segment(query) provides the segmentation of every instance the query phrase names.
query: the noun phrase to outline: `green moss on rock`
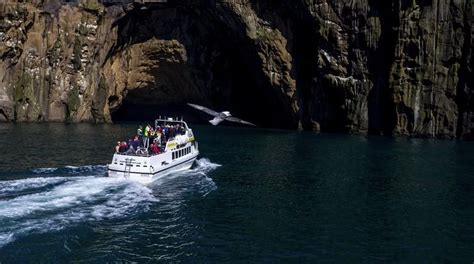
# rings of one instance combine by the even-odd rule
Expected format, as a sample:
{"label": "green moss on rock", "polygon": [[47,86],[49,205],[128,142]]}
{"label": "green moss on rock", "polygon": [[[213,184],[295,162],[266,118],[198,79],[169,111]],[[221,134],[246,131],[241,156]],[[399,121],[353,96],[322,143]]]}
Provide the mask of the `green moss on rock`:
{"label": "green moss on rock", "polygon": [[84,10],[96,15],[99,15],[102,11],[102,7],[100,3],[96,0],[87,0],[83,3],[82,8],[83,6]]}
{"label": "green moss on rock", "polygon": [[77,70],[81,69],[82,65],[81,59],[82,47],[81,41],[79,37],[76,37],[75,39],[73,51],[73,65],[75,70]]}
{"label": "green moss on rock", "polygon": [[58,38],[52,47],[47,51],[47,55],[50,65],[52,66],[54,62],[56,62],[60,60],[60,54],[62,43],[60,39]]}
{"label": "green moss on rock", "polygon": [[30,75],[25,71],[24,72],[24,69],[18,77],[15,85],[14,94],[14,100],[15,102],[19,102],[23,101],[27,99],[28,95],[32,89],[32,79]]}
{"label": "green moss on rock", "polygon": [[86,36],[88,34],[88,30],[86,26],[83,24],[82,23],[79,27],[78,31],[80,35]]}
{"label": "green moss on rock", "polygon": [[68,94],[67,107],[67,116],[70,117],[77,111],[80,105],[79,90],[80,89],[76,86],[78,85],[74,85],[72,89],[70,90]]}

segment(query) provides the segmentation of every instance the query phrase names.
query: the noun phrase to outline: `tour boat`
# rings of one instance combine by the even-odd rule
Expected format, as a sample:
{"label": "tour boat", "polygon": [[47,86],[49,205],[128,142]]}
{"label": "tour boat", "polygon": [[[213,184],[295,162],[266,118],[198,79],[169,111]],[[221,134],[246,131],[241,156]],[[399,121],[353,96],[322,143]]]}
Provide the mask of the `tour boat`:
{"label": "tour boat", "polygon": [[199,153],[198,144],[194,137],[193,131],[188,127],[187,123],[182,120],[170,118],[160,118],[155,120],[155,129],[159,128],[180,127],[180,133],[177,133],[162,143],[162,151],[158,154],[154,154],[149,151],[147,147],[142,146],[135,150],[121,153],[117,151],[113,156],[112,162],[108,166],[108,173],[109,177],[121,177],[136,181],[145,184],[150,183],[159,178],[171,173],[186,170],[191,168]]}

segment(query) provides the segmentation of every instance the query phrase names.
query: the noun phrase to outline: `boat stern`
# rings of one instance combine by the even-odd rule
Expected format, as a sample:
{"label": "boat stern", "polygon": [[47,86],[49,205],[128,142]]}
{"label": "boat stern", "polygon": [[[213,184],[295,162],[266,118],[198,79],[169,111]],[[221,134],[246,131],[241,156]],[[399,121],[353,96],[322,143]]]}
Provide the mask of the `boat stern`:
{"label": "boat stern", "polygon": [[137,180],[141,182],[146,182],[151,181],[152,176],[153,172],[153,168],[151,158],[152,157],[133,156],[116,153],[113,157],[112,162],[108,166],[108,177],[115,177],[132,178],[133,180]]}

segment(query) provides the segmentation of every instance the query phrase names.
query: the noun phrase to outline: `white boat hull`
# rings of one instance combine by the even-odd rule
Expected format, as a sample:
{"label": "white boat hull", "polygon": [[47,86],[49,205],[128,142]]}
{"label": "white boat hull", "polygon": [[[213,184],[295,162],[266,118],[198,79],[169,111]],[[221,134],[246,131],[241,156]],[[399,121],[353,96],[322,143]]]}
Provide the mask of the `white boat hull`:
{"label": "white boat hull", "polygon": [[113,177],[124,178],[139,182],[143,184],[148,184],[158,179],[170,174],[190,169],[194,163],[196,159],[196,157],[189,160],[166,169],[155,173],[154,174],[130,172],[120,171],[108,170],[109,177]]}
{"label": "white boat hull", "polygon": [[150,183],[168,174],[190,169],[199,154],[197,144],[188,143],[179,149],[175,149],[158,155],[147,156],[129,155],[117,153],[113,156],[112,163],[108,165],[108,177],[116,177],[125,178],[145,184]]}

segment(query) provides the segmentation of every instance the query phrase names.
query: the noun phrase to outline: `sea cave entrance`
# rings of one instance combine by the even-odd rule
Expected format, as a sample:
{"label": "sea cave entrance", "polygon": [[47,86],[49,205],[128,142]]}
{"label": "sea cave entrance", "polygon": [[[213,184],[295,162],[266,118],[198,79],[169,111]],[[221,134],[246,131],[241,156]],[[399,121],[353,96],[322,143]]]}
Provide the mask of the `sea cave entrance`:
{"label": "sea cave entrance", "polygon": [[191,122],[207,122],[211,117],[186,105],[186,103],[201,104],[217,111],[229,111],[235,116],[254,123],[261,127],[282,128],[296,128],[296,119],[287,103],[283,101],[265,77],[261,67],[261,60],[254,46],[239,31],[245,28],[229,30],[229,26],[215,19],[212,9],[204,14],[198,14],[191,8],[174,6],[167,9],[134,10],[117,23],[120,38],[116,46],[121,50],[152,41],[161,40],[176,41],[185,48],[183,61],[171,62],[170,57],[176,55],[173,50],[162,49],[148,52],[157,65],[146,70],[148,74],[154,77],[154,81],[143,87],[128,89],[120,103],[110,109],[112,122],[135,121],[151,121],[160,115],[183,117]]}

